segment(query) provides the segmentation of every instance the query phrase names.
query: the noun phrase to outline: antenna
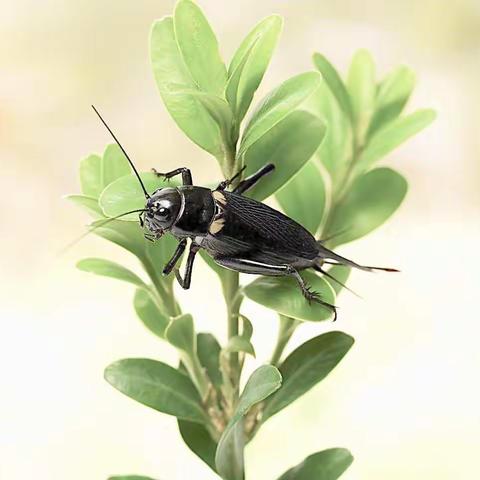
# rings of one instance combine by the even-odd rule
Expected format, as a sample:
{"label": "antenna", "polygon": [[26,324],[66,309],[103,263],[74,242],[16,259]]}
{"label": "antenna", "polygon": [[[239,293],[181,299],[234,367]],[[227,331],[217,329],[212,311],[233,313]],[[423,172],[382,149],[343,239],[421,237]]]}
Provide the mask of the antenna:
{"label": "antenna", "polygon": [[67,245],[59,252],[58,256],[62,255],[69,250],[78,243],[89,234],[111,222],[129,214],[136,213],[145,212],[147,209],[137,209],[129,211],[120,214],[113,217],[108,218],[97,223],[89,226],[90,228],[84,233],[71,242]]}
{"label": "antenna", "polygon": [[151,198],[147,191],[135,166],[125,150],[116,137],[110,128],[97,110],[93,104],[92,107],[95,112],[103,124],[109,132],[124,154],[135,173],[138,179],[146,198]]}

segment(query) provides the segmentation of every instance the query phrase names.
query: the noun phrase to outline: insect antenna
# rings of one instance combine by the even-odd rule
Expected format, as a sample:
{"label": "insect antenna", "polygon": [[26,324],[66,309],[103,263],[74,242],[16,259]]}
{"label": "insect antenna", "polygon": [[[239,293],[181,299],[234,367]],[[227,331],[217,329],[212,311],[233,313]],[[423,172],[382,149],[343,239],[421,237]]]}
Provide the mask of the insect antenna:
{"label": "insect antenna", "polygon": [[146,198],[151,198],[147,191],[136,168],[134,164],[123,147],[118,140],[113,132],[110,128],[97,110],[93,104],[92,107],[95,112],[103,124],[109,132],[123,153],[127,159],[139,181]]}
{"label": "insect antenna", "polygon": [[111,222],[129,214],[136,213],[145,212],[147,209],[137,209],[135,210],[131,210],[110,218],[104,220],[90,227],[87,231],[65,246],[58,254],[58,257],[62,255],[88,235],[92,233],[99,228],[100,228]]}
{"label": "insect antenna", "polygon": [[[332,275],[327,271],[323,269],[318,265],[314,265],[313,268],[327,277],[350,292],[354,295],[359,298],[363,298],[350,288],[344,283],[340,281]],[[342,264],[338,264],[336,265],[340,265]]]}

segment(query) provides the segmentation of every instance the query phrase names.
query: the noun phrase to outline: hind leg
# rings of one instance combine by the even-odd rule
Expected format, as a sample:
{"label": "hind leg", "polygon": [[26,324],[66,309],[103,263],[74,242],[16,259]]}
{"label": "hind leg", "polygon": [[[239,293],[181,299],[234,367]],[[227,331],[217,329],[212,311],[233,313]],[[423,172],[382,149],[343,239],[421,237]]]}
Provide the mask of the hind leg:
{"label": "hind leg", "polygon": [[298,271],[292,266],[288,264],[280,265],[273,265],[243,258],[219,257],[214,257],[215,262],[222,266],[243,273],[256,274],[270,276],[293,276],[297,281],[305,298],[309,303],[316,302],[332,310],[334,314],[334,322],[337,317],[336,307],[320,299],[320,295],[309,287]]}
{"label": "hind leg", "polygon": [[332,310],[334,314],[334,322],[337,318],[337,313],[336,306],[323,301],[320,297],[319,293],[311,289],[306,282],[302,277],[298,271],[291,266],[292,271],[290,273],[297,281],[302,291],[303,295],[309,303],[315,302],[320,304]]}

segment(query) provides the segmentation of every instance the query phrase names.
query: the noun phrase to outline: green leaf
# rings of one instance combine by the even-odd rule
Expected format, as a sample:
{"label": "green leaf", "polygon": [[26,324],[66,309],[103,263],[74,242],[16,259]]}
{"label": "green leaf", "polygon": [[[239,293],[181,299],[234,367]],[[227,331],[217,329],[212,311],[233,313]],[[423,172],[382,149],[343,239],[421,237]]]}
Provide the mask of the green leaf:
{"label": "green leaf", "polygon": [[227,345],[224,350],[226,352],[243,352],[251,355],[254,357],[256,356],[254,348],[251,342],[246,338],[242,336],[232,336],[229,340]]}
{"label": "green leaf", "polygon": [[352,60],[348,74],[347,81],[347,86],[351,99],[354,115],[357,131],[358,142],[362,144],[364,136],[367,130],[374,111],[376,90],[375,73],[375,67],[373,59],[368,51],[361,49],[356,52]]}
{"label": "green leaf", "polygon": [[98,198],[91,197],[84,195],[69,195],[64,198],[70,201],[86,210],[87,212],[95,218],[103,217],[103,213],[98,203]]}
{"label": "green leaf", "polygon": [[102,174],[101,176],[102,166],[102,160],[100,156],[95,154],[93,154],[81,160],[79,169],[81,190],[84,195],[96,198],[98,197],[103,189]]}
{"label": "green leaf", "polygon": [[325,125],[320,119],[304,111],[295,111],[278,123],[260,138],[248,149],[245,155],[246,175],[250,175],[267,163],[275,164],[275,170],[264,178],[247,193],[248,196],[261,201],[273,194],[294,176],[313,155],[322,141],[325,130]]}
{"label": "green leaf", "polygon": [[222,137],[218,125],[199,100],[187,92],[198,90],[198,86],[191,75],[180,52],[175,35],[172,17],[166,17],[155,22],[152,28],[150,39],[150,56],[153,70],[158,89],[169,113],[177,124],[191,140],[205,150],[220,158],[223,154],[223,146]]}
{"label": "green leaf", "polygon": [[325,187],[322,176],[316,164],[311,161],[303,166],[299,173],[276,193],[276,197],[286,215],[293,219],[302,225],[313,234],[318,230],[321,222],[324,210],[326,198]]}
{"label": "green leaf", "polygon": [[226,82],[226,69],[220,56],[217,39],[202,11],[195,3],[189,0],[180,0],[176,6],[174,14],[174,29],[178,46],[187,67],[196,84],[204,91],[222,95]]}
{"label": "green leaf", "polygon": [[301,463],[284,473],[278,480],[336,480],[342,475],[353,462],[353,457],[348,450],[341,448],[334,448],[318,452],[309,456]]}
{"label": "green leaf", "polygon": [[[132,210],[145,208],[146,201],[144,193],[136,176],[132,174],[121,177],[108,185],[102,192],[99,199],[99,203],[106,217],[113,217]],[[168,181],[156,176],[154,173],[141,173],[140,176],[148,193],[152,193],[159,188],[173,187],[178,184],[173,181]],[[122,221],[134,221],[138,222],[138,213],[134,213],[130,215],[122,217]]]}
{"label": "green leaf", "polygon": [[77,268],[83,271],[93,273],[99,275],[113,278],[134,284],[138,287],[144,288],[148,288],[146,284],[134,273],[128,269],[114,262],[99,258],[86,258],[77,263]]}
{"label": "green leaf", "polygon": [[335,292],[337,297],[344,287],[339,283],[346,284],[351,272],[351,268],[343,265],[337,265],[329,268],[327,271],[331,276],[338,280],[338,282],[333,281],[329,278],[324,278],[331,286]]}
{"label": "green leaf", "polygon": [[351,120],[353,120],[353,111],[349,94],[340,76],[332,64],[328,61],[326,57],[319,53],[314,53],[313,58],[313,62],[316,68],[318,69],[329,88],[345,115]]}
{"label": "green leaf", "polygon": [[252,145],[296,109],[318,88],[321,83],[321,75],[317,72],[307,72],[291,78],[283,83],[269,94],[260,104],[253,114],[244,132],[239,151],[240,156],[244,154],[249,148]]}
{"label": "green leaf", "polygon": [[279,368],[283,378],[282,387],[266,401],[262,421],[266,420],[290,404],[308,391],[328,375],[346,354],[354,342],[353,338],[341,332],[331,332],[317,336],[301,345],[288,356]]}
{"label": "green leaf", "polygon": [[226,427],[218,443],[218,447],[216,452],[215,461],[218,473],[225,480],[244,480],[244,475],[243,446],[244,447],[243,418],[253,405],[260,402],[280,388],[282,380],[279,370],[271,365],[263,365],[254,371],[247,382],[238,402],[236,410]]}
{"label": "green leaf", "polygon": [[155,480],[150,477],[135,475],[123,475],[119,476],[115,476],[109,477],[109,479],[107,480]]}
{"label": "green leaf", "polygon": [[359,170],[368,168],[381,158],[389,153],[408,139],[419,132],[432,123],[436,116],[435,112],[430,109],[423,109],[403,117],[399,117],[377,132],[370,140],[359,160],[358,168]]}
{"label": "green leaf", "polygon": [[196,389],[188,376],[161,362],[149,359],[124,359],[113,363],[105,369],[105,379],[115,388],[131,398],[160,412],[172,415],[178,418],[198,423],[205,423],[206,415],[202,407],[201,401]]}
{"label": "green leaf", "polygon": [[283,22],[282,18],[277,15],[273,15],[264,19],[249,33],[235,53],[231,61],[228,72],[228,82],[226,88],[226,97],[235,113],[238,125],[244,117],[251,103],[253,96],[259,85],[269,64],[275,48],[282,28]]}
{"label": "green leaf", "polygon": [[221,347],[215,337],[209,333],[199,333],[197,336],[197,353],[200,363],[205,369],[210,380],[214,386],[218,389],[222,386],[222,375],[220,370],[219,359]]}
{"label": "green leaf", "polygon": [[400,66],[391,72],[380,84],[376,98],[375,107],[375,112],[369,128],[368,135],[370,137],[378,130],[394,119],[399,116],[411,95],[415,85],[415,74],[411,69],[405,66]]}
{"label": "green leaf", "polygon": [[111,183],[119,178],[131,174],[131,168],[127,159],[117,144],[109,144],[106,148],[102,158],[102,170],[101,174],[103,187],[107,186]]}
{"label": "green leaf", "polygon": [[352,152],[352,143],[353,133],[350,121],[341,109],[333,94],[324,81],[317,90],[309,97],[304,108],[322,120],[327,126],[326,134],[317,152],[311,161],[321,162],[328,172],[333,183],[343,179],[345,170],[350,164]]}
{"label": "green leaf", "polygon": [[333,220],[326,235],[341,232],[328,243],[334,247],[362,237],[381,225],[397,210],[406,195],[407,183],[403,176],[388,168],[377,168],[357,178],[345,198],[335,209]]}
{"label": "green leaf", "polygon": [[138,288],[135,293],[134,302],[134,307],[138,316],[143,323],[149,330],[160,338],[164,338],[165,330],[170,320],[170,318],[162,311],[160,309],[156,301],[153,297],[152,293],[142,288]]}
{"label": "green leaf", "polygon": [[172,319],[165,332],[165,337],[170,344],[190,355],[195,355],[196,351],[196,338],[194,328],[193,319],[190,314],[184,314]]}
{"label": "green leaf", "polygon": [[224,268],[217,264],[213,259],[204,249],[200,250],[200,255],[201,257],[208,266],[218,275],[221,282],[224,283],[229,274],[227,269]]}
{"label": "green leaf", "polygon": [[[201,92],[190,92],[190,95],[201,103],[205,109],[216,123],[220,131],[223,143],[229,149],[233,149],[232,140],[233,115],[229,104],[223,99],[212,94]],[[220,157],[221,165],[225,159]]]}
{"label": "green leaf", "polygon": [[[309,303],[303,296],[300,288],[296,280],[290,277],[259,277],[244,288],[245,295],[253,301],[278,312],[279,313],[299,320],[316,321],[326,320],[332,316],[332,309],[315,302]],[[319,293],[323,301],[333,305],[335,301],[335,294],[329,283],[324,279],[309,271],[302,271],[301,274],[304,279],[313,290]]]}
{"label": "green leaf", "polygon": [[95,154],[90,155],[82,160],[80,164],[80,180],[82,192],[86,196],[94,198],[98,198],[105,187],[112,182],[121,176],[128,175],[131,171],[130,165],[117,144],[111,144],[107,146],[102,158]]}
{"label": "green leaf", "polygon": [[178,420],[178,425],[181,436],[185,443],[193,453],[194,453],[202,460],[214,471],[216,471],[215,462],[215,454],[217,447],[217,445],[211,437],[206,428],[199,424],[182,420]]}
{"label": "green leaf", "polygon": [[239,316],[242,321],[242,332],[241,336],[246,339],[249,340],[251,339],[253,332],[253,326],[250,320],[245,316],[240,314]]}
{"label": "green leaf", "polygon": [[[106,225],[102,219],[91,224],[94,233],[99,236],[108,240],[124,248],[143,260],[145,259],[145,244],[146,240],[143,236],[143,232],[137,223],[115,220],[109,221]],[[163,238],[158,241],[163,241]]]}

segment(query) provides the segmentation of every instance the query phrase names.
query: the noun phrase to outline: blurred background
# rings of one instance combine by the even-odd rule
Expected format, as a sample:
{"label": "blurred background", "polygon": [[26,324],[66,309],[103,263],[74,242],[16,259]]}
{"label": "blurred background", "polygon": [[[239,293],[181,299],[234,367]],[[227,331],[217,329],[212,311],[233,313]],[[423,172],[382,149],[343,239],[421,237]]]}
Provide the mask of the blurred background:
{"label": "blurred background", "polygon": [[[172,348],[153,337],[134,316],[131,286],[76,271],[73,263],[85,256],[98,256],[128,262],[126,253],[93,235],[59,258],[59,250],[82,232],[88,217],[61,197],[78,191],[77,172],[79,159],[94,151],[101,153],[110,139],[89,107],[96,103],[141,169],[189,166],[198,184],[221,178],[215,160],[191,143],[169,117],[157,93],[148,61],[148,30],[154,20],[173,11],[173,0],[113,1],[5,1],[1,7],[0,90],[1,227],[0,352],[0,478],[11,480],[104,480],[110,474],[139,473],[163,480],[192,479],[209,480],[215,477],[182,443],[174,419],[142,406],[115,391],[102,378],[103,368],[113,360],[130,356],[152,357],[175,364],[176,356]],[[226,61],[252,25],[271,12],[285,16],[284,34],[256,99],[291,75],[310,69],[312,52],[321,51],[344,73],[356,48],[368,47],[377,63],[379,77],[402,62],[417,71],[418,84],[409,108],[434,107],[439,114],[434,124],[387,158],[411,184],[405,203],[387,225],[359,241],[341,248],[341,252],[363,263],[396,265],[403,273],[389,276],[355,272],[349,285],[364,298],[341,294],[338,323],[302,325],[292,339],[291,348],[317,333],[338,328],[354,336],[357,344],[327,380],[267,423],[246,451],[249,479],[272,479],[316,450],[338,446],[348,447],[356,457],[344,480],[474,479],[480,443],[479,328],[480,144],[478,109],[480,98],[480,4],[479,0],[332,1],[236,1],[204,0],[199,2],[217,33]],[[198,327],[226,338],[225,312],[215,276],[198,261],[191,291],[178,293],[186,311],[195,312]],[[258,362],[268,359],[278,327],[274,314],[247,301],[244,310],[254,322]]]}

